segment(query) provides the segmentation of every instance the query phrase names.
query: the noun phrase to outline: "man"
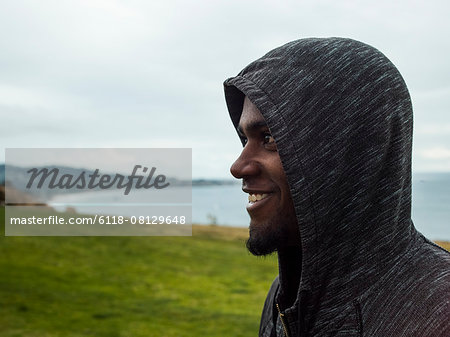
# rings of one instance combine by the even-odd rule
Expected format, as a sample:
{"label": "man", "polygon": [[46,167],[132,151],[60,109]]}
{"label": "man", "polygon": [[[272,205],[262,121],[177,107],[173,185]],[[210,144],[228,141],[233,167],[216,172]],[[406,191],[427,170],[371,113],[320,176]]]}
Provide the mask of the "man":
{"label": "man", "polygon": [[251,218],[247,246],[254,255],[263,255],[278,251],[279,275],[272,284],[264,305],[259,336],[450,336],[450,261],[449,254],[426,239],[415,229],[411,219],[411,171],[412,107],[407,87],[395,66],[379,51],[363,43],[348,39],[330,38],[297,40],[277,48],[249,65],[236,76],[225,81],[225,95],[230,115],[244,146],[241,155],[231,167],[232,175],[243,180],[243,191],[249,194],[248,212]]}

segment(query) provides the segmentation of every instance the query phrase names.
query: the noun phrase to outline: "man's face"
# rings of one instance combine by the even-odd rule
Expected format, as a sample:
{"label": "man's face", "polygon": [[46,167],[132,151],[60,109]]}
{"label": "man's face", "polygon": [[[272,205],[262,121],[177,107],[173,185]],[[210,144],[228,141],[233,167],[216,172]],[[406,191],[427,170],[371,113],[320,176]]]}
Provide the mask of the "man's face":
{"label": "man's face", "polygon": [[234,177],[243,179],[243,191],[248,193],[249,199],[247,210],[250,216],[250,236],[247,242],[248,249],[255,255],[265,255],[286,246],[299,244],[299,231],[291,194],[281,162],[274,139],[271,135],[263,116],[254,104],[246,96],[244,103],[242,114],[239,122],[238,131],[241,137],[246,142],[241,154],[231,167],[230,171]]}

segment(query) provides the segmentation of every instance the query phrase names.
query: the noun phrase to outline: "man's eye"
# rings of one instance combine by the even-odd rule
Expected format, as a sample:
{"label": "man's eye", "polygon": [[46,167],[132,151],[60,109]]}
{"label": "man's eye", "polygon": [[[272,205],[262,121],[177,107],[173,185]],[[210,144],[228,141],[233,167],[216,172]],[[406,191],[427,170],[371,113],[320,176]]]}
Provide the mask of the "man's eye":
{"label": "man's eye", "polygon": [[275,144],[275,141],[272,135],[270,134],[265,134],[264,137],[264,143],[267,144]]}
{"label": "man's eye", "polygon": [[243,144],[243,145],[247,144],[248,140],[246,137],[241,137],[241,141]]}

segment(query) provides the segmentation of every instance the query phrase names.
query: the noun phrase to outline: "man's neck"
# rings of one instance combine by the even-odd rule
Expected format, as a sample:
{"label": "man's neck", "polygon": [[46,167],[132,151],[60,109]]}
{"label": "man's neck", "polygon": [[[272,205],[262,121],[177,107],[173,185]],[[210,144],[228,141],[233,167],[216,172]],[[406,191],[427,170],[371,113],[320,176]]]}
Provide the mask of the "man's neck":
{"label": "man's neck", "polygon": [[302,261],[301,246],[291,246],[278,251],[278,257],[281,288],[280,296],[278,298],[280,306],[283,310],[292,306],[296,300],[301,276],[301,265]]}

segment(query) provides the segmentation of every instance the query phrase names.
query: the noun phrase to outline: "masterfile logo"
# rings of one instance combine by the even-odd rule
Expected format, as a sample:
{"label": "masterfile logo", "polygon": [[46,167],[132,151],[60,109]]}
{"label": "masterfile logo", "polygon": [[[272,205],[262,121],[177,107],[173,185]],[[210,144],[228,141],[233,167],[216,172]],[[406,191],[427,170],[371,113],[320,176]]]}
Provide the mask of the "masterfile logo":
{"label": "masterfile logo", "polygon": [[[153,177],[156,170],[156,166],[149,169],[140,165],[135,165],[131,174],[126,176],[119,174],[112,175],[108,174],[100,174],[98,168],[91,174],[87,174],[84,170],[77,176],[70,174],[64,174],[60,175],[60,170],[57,168],[50,169],[46,168],[32,168],[26,172],[30,174],[30,178],[26,186],[27,189],[30,189],[37,178],[36,188],[41,189],[44,184],[47,183],[47,188],[52,189],[58,188],[61,189],[93,189],[97,188],[104,189],[112,189],[110,188],[124,189],[124,194],[127,196],[132,188],[141,189],[141,188],[148,189],[150,188],[161,189],[168,187],[170,183],[166,181],[166,177],[163,173]],[[143,173],[149,172],[146,176],[136,174],[141,167]]]}
{"label": "masterfile logo", "polygon": [[53,149],[6,149],[5,177],[6,235],[186,235],[191,235],[192,201],[191,177],[192,157],[192,149],[67,149],[55,148]]}

